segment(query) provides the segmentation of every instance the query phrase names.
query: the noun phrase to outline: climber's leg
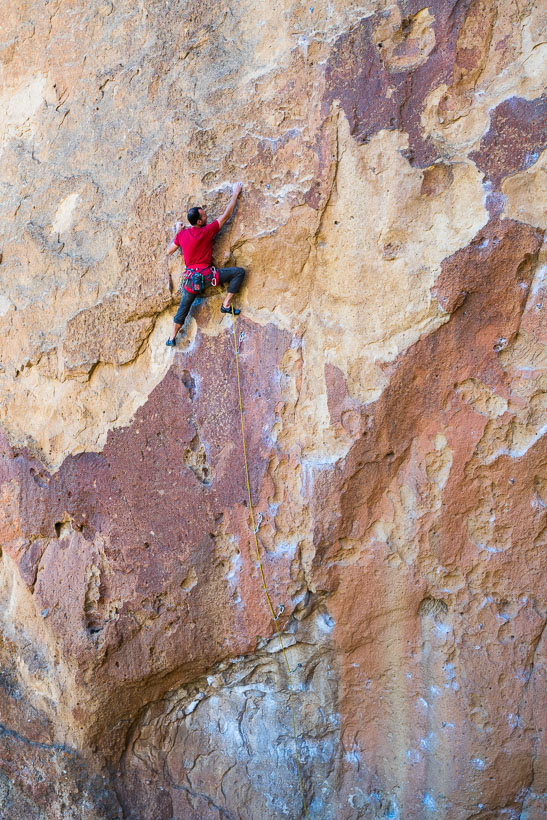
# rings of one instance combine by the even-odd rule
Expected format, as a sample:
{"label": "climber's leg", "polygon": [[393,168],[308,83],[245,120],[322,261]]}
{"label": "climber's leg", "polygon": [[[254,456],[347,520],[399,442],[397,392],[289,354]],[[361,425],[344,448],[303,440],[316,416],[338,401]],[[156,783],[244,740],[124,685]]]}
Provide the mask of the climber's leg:
{"label": "climber's leg", "polygon": [[231,308],[231,302],[235,293],[238,293],[245,275],[245,270],[240,267],[233,267],[229,268],[223,268],[219,269],[219,281],[221,285],[228,283],[228,292],[221,307],[221,312],[233,313],[236,315],[240,313],[239,309]]}
{"label": "climber's leg", "polygon": [[196,297],[196,294],[191,293],[184,291],[176,314],[173,321],[174,321],[172,333],[166,344],[169,346],[174,346],[175,342],[176,336],[182,325],[183,325],[190,308]]}

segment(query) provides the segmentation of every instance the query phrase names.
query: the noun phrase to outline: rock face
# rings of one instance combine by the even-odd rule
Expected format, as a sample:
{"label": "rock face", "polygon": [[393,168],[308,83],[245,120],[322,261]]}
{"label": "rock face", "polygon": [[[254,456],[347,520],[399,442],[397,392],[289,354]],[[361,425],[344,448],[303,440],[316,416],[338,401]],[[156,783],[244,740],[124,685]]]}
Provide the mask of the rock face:
{"label": "rock face", "polygon": [[[237,3],[13,1],[2,9],[1,169],[3,242],[0,269],[0,816],[13,819],[206,820],[305,817],[296,768],[287,672],[261,584],[247,499],[234,351],[239,355],[250,482],[266,579],[291,664],[300,761],[308,816],[325,820],[463,818],[541,820],[547,813],[546,719],[547,359],[545,224],[545,18],[536,2],[435,0],[430,5],[329,0],[241,0]],[[216,241],[215,262],[243,265],[248,271],[237,326],[219,314],[219,294],[196,303],[175,353],[164,346],[175,310],[164,254],[173,222],[197,202],[219,215],[237,178],[245,184],[237,212]],[[173,281],[182,265],[170,262]]]}

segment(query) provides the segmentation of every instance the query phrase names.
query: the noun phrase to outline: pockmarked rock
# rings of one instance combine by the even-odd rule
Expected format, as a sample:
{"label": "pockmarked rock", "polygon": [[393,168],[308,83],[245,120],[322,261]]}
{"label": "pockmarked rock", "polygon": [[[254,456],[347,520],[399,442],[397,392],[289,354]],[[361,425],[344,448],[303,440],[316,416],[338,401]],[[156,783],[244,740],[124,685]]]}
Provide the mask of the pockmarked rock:
{"label": "pockmarked rock", "polygon": [[[547,257],[545,253],[545,19],[540,3],[437,0],[431,3],[265,0],[227,4],[34,1],[3,8],[1,113],[0,384],[0,816],[16,820],[256,820],[305,816],[299,774],[309,817],[323,820],[542,819],[547,811],[545,673],[547,502]],[[212,219],[223,212],[236,179],[244,183],[237,210],[215,241],[215,262],[247,269],[236,322],[220,313],[220,293],[196,301],[175,349],[166,347],[182,260],[164,255],[174,227],[191,205],[205,205]],[[274,617],[264,596],[255,533]],[[238,367],[246,444],[241,438]]]}

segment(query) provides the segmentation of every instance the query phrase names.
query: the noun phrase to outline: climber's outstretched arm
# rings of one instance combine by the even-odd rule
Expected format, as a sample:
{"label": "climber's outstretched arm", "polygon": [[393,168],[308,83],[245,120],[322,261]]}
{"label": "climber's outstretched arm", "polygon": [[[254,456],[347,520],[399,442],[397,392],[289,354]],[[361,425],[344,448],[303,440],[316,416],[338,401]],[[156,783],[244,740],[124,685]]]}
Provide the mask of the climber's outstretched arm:
{"label": "climber's outstretched arm", "polygon": [[232,196],[228,205],[225,211],[222,215],[218,220],[221,229],[231,216],[233,212],[239,195],[242,189],[242,183],[236,183],[233,188]]}
{"label": "climber's outstretched arm", "polygon": [[[175,235],[173,239],[170,243],[166,251],[166,257],[173,254],[178,250],[180,250],[179,246],[175,244],[174,239],[182,227],[183,222],[175,222]],[[172,294],[173,288],[170,273],[167,267],[167,279],[169,290]]]}
{"label": "climber's outstretched arm", "polygon": [[168,247],[166,252],[166,256],[170,255],[174,253],[179,250],[179,246],[175,244],[174,240],[176,236],[183,226],[183,223],[177,221],[175,224],[175,234],[171,242]]}

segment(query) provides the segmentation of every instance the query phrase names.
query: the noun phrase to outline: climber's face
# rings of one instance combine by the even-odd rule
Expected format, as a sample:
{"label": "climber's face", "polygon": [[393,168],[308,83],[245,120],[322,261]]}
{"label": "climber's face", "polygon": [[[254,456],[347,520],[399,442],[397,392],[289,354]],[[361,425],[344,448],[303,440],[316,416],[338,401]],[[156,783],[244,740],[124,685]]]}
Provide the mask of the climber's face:
{"label": "climber's face", "polygon": [[201,226],[203,226],[207,224],[207,213],[205,209],[203,208],[199,208],[199,222]]}

